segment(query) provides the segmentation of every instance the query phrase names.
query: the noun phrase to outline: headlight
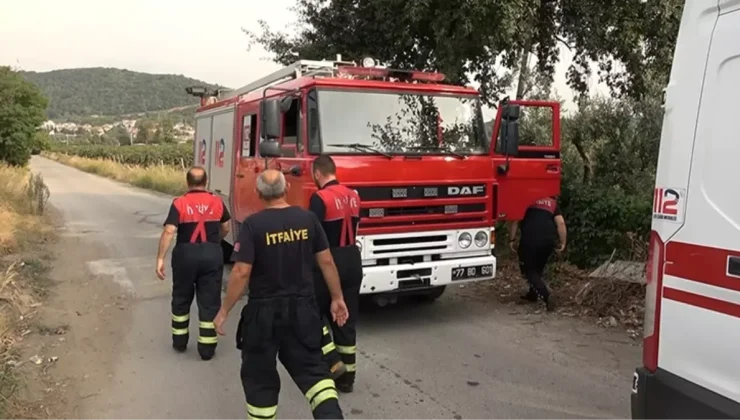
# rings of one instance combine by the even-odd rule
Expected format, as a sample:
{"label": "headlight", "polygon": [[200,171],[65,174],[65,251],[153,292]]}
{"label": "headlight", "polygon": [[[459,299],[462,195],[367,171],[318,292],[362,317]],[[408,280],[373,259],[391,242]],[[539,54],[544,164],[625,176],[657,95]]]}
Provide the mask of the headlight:
{"label": "headlight", "polygon": [[461,234],[460,234],[458,238],[458,244],[460,248],[464,249],[469,248],[472,242],[472,237],[469,233],[465,232]]}
{"label": "headlight", "polygon": [[480,248],[491,245],[488,242],[489,239],[487,234],[483,231],[478,231],[475,236],[474,241],[475,239],[475,245]]}

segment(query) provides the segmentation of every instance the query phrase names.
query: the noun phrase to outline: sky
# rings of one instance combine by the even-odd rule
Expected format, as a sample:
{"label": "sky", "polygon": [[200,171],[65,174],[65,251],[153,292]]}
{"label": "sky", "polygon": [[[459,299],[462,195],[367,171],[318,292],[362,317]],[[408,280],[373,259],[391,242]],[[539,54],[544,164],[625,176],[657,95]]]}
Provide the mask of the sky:
{"label": "sky", "polygon": [[[273,29],[290,29],[289,25],[295,21],[295,15],[290,9],[296,0],[272,0],[261,2],[254,0],[118,0],[0,0],[0,65],[9,65],[23,70],[40,71],[67,68],[92,67],[114,67],[150,73],[178,74],[234,88],[244,85],[277,69],[277,65],[267,60],[268,54],[257,46],[248,51],[248,40],[241,28],[253,30],[258,28],[257,19],[265,19]],[[570,54],[563,50],[555,79],[555,89],[568,103],[573,96],[565,83],[565,70],[570,61]]]}

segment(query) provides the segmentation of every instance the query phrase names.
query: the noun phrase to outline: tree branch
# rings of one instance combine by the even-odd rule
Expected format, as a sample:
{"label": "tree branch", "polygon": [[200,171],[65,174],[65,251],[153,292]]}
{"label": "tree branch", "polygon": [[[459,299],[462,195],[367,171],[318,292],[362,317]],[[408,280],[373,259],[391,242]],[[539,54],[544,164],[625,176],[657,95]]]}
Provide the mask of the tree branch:
{"label": "tree branch", "polygon": [[558,35],[554,35],[555,39],[571,51],[575,48],[569,44],[565,39]]}

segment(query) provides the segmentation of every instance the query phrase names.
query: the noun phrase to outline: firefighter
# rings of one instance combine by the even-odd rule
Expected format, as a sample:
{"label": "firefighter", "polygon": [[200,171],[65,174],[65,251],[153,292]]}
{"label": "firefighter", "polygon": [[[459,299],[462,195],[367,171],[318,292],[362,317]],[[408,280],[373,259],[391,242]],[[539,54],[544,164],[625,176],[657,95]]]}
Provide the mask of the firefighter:
{"label": "firefighter", "polygon": [[257,194],[265,205],[265,209],[246,218],[240,229],[232,257],[234,262],[222,308],[214,321],[218,333],[224,335],[223,325],[231,309],[240,297],[246,286],[250,297],[242,312],[237,331],[237,346],[242,352],[241,377],[247,404],[248,418],[276,418],[280,381],[276,365],[277,356],[305,396],[316,419],[343,419],[338,400],[338,394],[328,368],[322,359],[321,344],[322,323],[315,301],[312,270],[315,262],[320,266],[331,294],[331,311],[333,319],[341,326],[348,317],[336,268],[332,259],[326,237],[319,222],[311,212],[288,204],[285,199],[287,184],[283,174],[275,170],[266,170],[257,178]]}
{"label": "firefighter", "polygon": [[209,360],[214,356],[217,344],[217,335],[212,321],[220,308],[223,270],[224,263],[221,241],[229,231],[230,215],[222,200],[206,190],[207,180],[206,171],[200,167],[193,167],[187,172],[186,179],[188,191],[183,195],[174,199],[165,222],[158,249],[156,273],[160,280],[164,280],[165,276],[164,258],[173,235],[177,231],[176,244],[172,252],[173,285],[171,306],[172,312],[172,347],[179,352],[185,352],[189,339],[189,325],[191,304],[195,295],[198,307],[199,331],[197,348],[202,360]]}
{"label": "firefighter", "polygon": [[356,323],[359,310],[359,293],[363,275],[361,253],[356,244],[356,233],[360,217],[360,197],[356,191],[340,184],[336,177],[336,165],[329,155],[321,155],[313,161],[312,169],[314,180],[319,190],[312,195],[310,201],[310,210],[316,214],[328,238],[331,253],[338,270],[349,315],[347,322],[342,327],[330,321],[330,297],[324,281],[319,270],[315,270],[315,283],[317,299],[322,316],[328,320],[329,327],[324,327],[322,339],[322,351],[335,379],[337,390],[346,393],[352,392],[356,373]]}
{"label": "firefighter", "polygon": [[509,228],[510,248],[518,254],[520,268],[522,273],[528,281],[529,291],[520,297],[523,301],[537,302],[538,298],[542,299],[545,303],[548,311],[553,311],[555,307],[554,299],[543,277],[545,266],[558,241],[557,252],[562,252],[566,245],[566,225],[555,195],[538,199],[527,208],[523,219],[520,224],[521,236],[518,248],[514,246],[517,229],[517,222],[512,222]]}

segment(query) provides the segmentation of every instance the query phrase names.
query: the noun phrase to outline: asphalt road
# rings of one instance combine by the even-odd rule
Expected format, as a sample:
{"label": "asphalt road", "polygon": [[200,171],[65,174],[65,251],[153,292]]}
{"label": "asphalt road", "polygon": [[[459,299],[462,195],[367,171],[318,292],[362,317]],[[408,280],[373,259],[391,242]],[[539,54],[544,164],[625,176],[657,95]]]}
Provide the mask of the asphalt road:
{"label": "asphalt road", "polygon": [[[487,304],[464,297],[455,290],[450,290],[435,304],[401,304],[363,315],[359,334],[358,377],[354,394],[342,395],[340,402],[347,418],[626,418],[629,414],[629,393],[633,368],[638,364],[640,349],[630,344],[625,334],[603,330],[578,321],[554,316],[534,317],[512,314],[510,308],[493,303]],[[239,375],[240,358],[233,339],[239,306],[235,309],[227,327],[228,336],[221,339],[216,358],[209,362],[200,361],[192,345],[186,354],[175,354],[170,347],[170,281],[158,282],[153,271],[158,236],[171,198],[137,189],[85,173],[39,157],[32,158],[32,168],[42,173],[51,191],[51,204],[62,212],[68,233],[95,247],[95,258],[86,264],[87,273],[79,273],[99,281],[111,281],[132,298],[127,325],[108,325],[112,333],[121,334],[112,372],[92,398],[82,400],[81,416],[100,418],[245,418],[246,411]],[[281,367],[282,388],[278,413],[279,418],[311,418],[306,401]],[[66,264],[62,255],[54,264]],[[198,335],[194,327],[190,340]]]}

